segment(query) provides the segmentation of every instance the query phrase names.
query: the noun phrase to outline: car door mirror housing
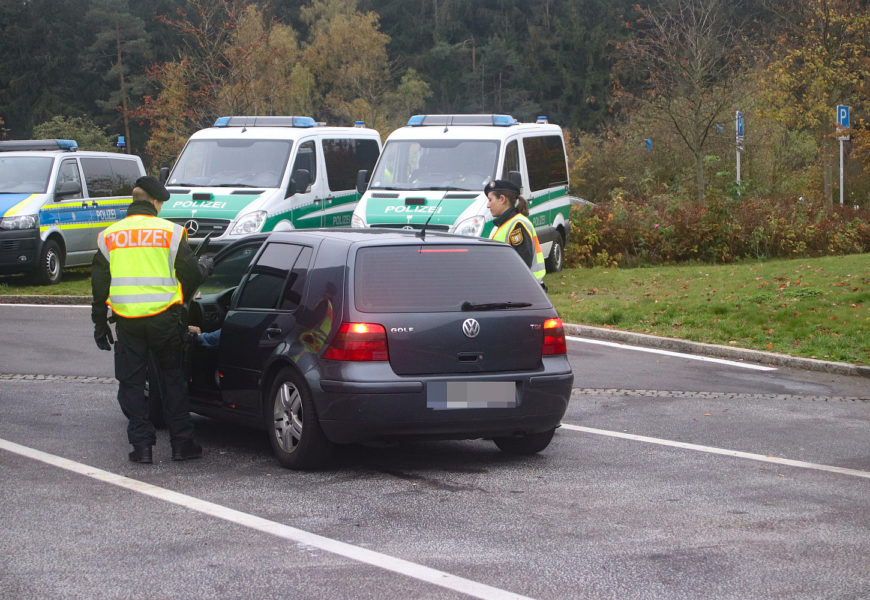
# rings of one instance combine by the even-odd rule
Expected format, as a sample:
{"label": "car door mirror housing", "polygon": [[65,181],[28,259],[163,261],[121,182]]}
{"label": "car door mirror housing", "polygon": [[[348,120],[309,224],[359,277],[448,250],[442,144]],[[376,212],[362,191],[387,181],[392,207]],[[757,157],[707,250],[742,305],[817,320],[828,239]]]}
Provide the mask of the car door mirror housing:
{"label": "car door mirror housing", "polygon": [[363,194],[367,189],[369,181],[370,176],[370,172],[367,170],[359,170],[357,174],[356,185],[356,189],[359,194]]}
{"label": "car door mirror housing", "polygon": [[306,192],[312,183],[310,173],[307,169],[296,169],[291,177],[288,187],[286,197],[292,196],[298,193]]}
{"label": "car door mirror housing", "polygon": [[79,183],[74,181],[65,181],[58,184],[55,189],[55,195],[56,199],[70,196],[81,192],[81,187]]}

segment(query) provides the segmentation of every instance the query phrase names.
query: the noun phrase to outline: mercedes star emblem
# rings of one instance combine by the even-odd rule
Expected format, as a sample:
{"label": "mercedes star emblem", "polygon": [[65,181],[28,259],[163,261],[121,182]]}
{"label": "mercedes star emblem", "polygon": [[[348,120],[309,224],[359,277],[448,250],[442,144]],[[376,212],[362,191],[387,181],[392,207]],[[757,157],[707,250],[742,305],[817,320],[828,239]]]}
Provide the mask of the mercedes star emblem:
{"label": "mercedes star emblem", "polygon": [[199,223],[195,220],[188,220],[183,225],[187,231],[189,236],[193,236],[197,233],[199,229]]}

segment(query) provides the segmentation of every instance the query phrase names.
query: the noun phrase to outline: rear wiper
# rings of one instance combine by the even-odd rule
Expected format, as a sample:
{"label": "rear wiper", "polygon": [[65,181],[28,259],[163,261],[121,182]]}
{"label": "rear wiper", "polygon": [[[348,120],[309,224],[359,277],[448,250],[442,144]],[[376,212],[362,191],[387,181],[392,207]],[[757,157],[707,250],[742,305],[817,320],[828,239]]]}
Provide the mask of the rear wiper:
{"label": "rear wiper", "polygon": [[483,303],[477,304],[466,301],[461,304],[461,311],[466,311],[479,310],[483,311],[488,310],[496,310],[514,308],[523,308],[532,306],[532,304],[527,302],[507,302]]}

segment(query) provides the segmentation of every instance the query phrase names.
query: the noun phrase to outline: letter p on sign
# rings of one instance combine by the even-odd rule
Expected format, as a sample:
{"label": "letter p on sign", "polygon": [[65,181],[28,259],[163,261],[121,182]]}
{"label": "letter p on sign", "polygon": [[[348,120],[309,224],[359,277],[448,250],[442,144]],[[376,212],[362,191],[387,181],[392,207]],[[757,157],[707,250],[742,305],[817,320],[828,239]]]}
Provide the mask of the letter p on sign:
{"label": "letter p on sign", "polygon": [[845,105],[837,105],[837,126],[840,128],[850,128],[850,107]]}

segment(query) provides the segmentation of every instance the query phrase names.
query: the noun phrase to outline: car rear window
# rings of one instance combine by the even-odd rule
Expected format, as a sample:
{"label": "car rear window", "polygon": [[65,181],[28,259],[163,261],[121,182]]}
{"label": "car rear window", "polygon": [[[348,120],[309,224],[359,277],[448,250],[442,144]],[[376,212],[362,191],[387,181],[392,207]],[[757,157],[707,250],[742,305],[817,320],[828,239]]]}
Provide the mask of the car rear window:
{"label": "car rear window", "polygon": [[354,271],[354,301],[356,309],[363,312],[437,312],[460,311],[464,302],[479,304],[509,302],[530,304],[532,308],[545,308],[550,306],[548,298],[517,253],[509,246],[480,244],[463,246],[423,245],[384,246],[362,248],[356,253]]}

